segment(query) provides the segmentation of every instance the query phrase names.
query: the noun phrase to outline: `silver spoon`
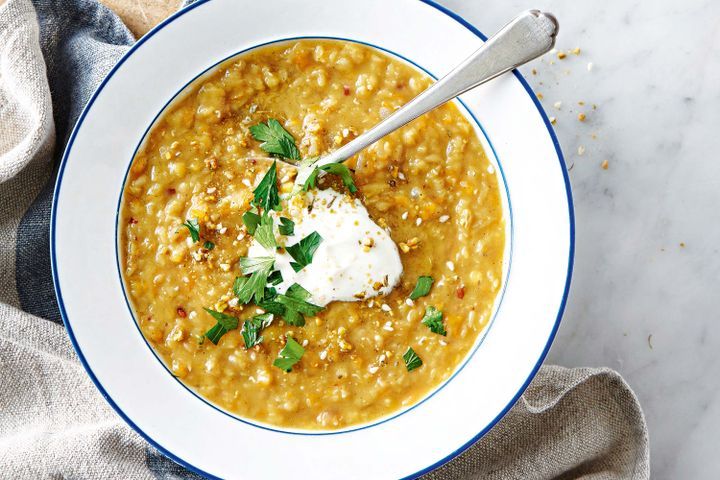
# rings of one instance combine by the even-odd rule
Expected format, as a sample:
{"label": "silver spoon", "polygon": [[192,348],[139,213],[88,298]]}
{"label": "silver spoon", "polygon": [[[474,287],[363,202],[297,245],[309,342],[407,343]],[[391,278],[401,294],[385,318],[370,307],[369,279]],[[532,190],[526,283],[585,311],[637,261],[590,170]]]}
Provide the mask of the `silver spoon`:
{"label": "silver spoon", "polygon": [[[480,48],[444,77],[399,109],[372,128],[345,145],[314,162],[312,166],[317,167],[329,164],[342,162],[423,114],[484,83],[499,76],[544,54],[553,48],[559,27],[557,20],[552,14],[534,10],[530,10],[522,13],[486,41]],[[314,168],[300,168],[295,184],[302,185]]]}

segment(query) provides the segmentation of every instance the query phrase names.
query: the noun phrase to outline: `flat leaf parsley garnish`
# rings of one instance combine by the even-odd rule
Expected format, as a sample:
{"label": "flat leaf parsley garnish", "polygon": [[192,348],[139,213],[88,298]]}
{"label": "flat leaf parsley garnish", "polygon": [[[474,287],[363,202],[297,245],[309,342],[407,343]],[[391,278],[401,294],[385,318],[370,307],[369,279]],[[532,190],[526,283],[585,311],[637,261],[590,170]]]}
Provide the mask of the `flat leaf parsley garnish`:
{"label": "flat leaf parsley garnish", "polygon": [[219,312],[206,308],[203,309],[214,318],[217,322],[215,326],[214,326],[204,334],[204,337],[208,338],[212,343],[217,345],[221,337],[229,331],[238,328],[238,318]]}
{"label": "flat leaf parsley garnish", "polygon": [[185,223],[181,224],[188,229],[190,233],[193,243],[198,242],[200,238],[200,229],[197,217],[192,219],[188,219]]}
{"label": "flat leaf parsley garnish", "polygon": [[251,274],[260,270],[271,269],[274,264],[274,257],[243,257],[239,259],[239,264],[243,272],[243,274],[247,275]]}
{"label": "flat leaf parsley garnish", "polygon": [[252,201],[252,205],[263,209],[266,215],[268,211],[278,209],[280,204],[280,200],[277,183],[277,165],[274,161],[272,165],[267,171],[257,186],[253,191],[254,197]]}
{"label": "flat leaf parsley garnish", "polygon": [[255,231],[254,236],[258,243],[268,250],[273,250],[278,247],[273,230],[273,219],[269,215],[265,214],[261,218],[260,222]]}
{"label": "flat leaf parsley garnish", "polygon": [[445,336],[447,335],[447,333],[443,323],[443,313],[439,310],[433,306],[427,306],[426,311],[421,323],[426,326],[434,333]]}
{"label": "flat leaf parsley garnish", "polygon": [[207,250],[212,250],[215,248],[215,244],[213,242],[209,241],[205,241],[203,247]]}
{"label": "flat leaf parsley garnish", "polygon": [[254,235],[257,227],[260,223],[261,219],[260,215],[252,211],[248,211],[243,214],[242,219],[243,223],[246,227],[249,234]]}
{"label": "flat leaf parsley garnish", "polygon": [[290,236],[294,235],[294,229],[295,223],[291,219],[284,217],[280,217],[280,223],[278,227],[279,232],[281,235]]}
{"label": "flat leaf parsley garnish", "polygon": [[271,324],[273,320],[273,313],[264,313],[266,314],[257,315],[244,321],[241,333],[247,350],[248,349],[262,342],[263,338],[260,334],[262,330]]}
{"label": "flat leaf parsley garnish", "polygon": [[304,348],[296,341],[292,337],[288,336],[286,338],[286,344],[283,349],[279,352],[279,356],[274,360],[273,365],[287,372],[290,372],[293,366],[301,359],[305,352]]}
{"label": "flat leaf parsley garnish", "polygon": [[271,257],[260,257],[261,261],[253,263],[253,259],[242,259],[250,270],[243,270],[244,274],[251,270],[250,276],[236,277],[233,287],[233,292],[242,304],[247,304],[254,298],[256,303],[262,301],[265,296],[265,287],[274,264],[274,259]]}
{"label": "flat leaf parsley garnish", "polygon": [[305,326],[305,315],[310,316],[317,315],[324,308],[306,301],[312,296],[308,291],[298,284],[295,283],[289,287],[285,294],[276,294],[273,296],[268,296],[262,301],[258,303],[259,307],[266,311],[282,317],[287,324],[294,326]]}
{"label": "flat leaf parsley garnish", "polygon": [[409,372],[422,366],[423,362],[413,349],[410,346],[407,351],[403,355],[403,359],[405,363],[407,371]]}
{"label": "flat leaf parsley garnish", "polygon": [[350,169],[345,165],[341,163],[332,163],[315,168],[304,182],[302,188],[303,191],[307,191],[316,187],[317,179],[321,170],[325,172],[340,176],[343,183],[350,193],[356,193],[358,190],[354,182]]}
{"label": "flat leaf parsley garnish", "polygon": [[287,253],[296,261],[291,263],[292,268],[297,272],[312,262],[315,251],[316,251],[323,239],[317,232],[313,232],[294,245],[284,247],[286,248]]}
{"label": "flat leaf parsley garnish", "polygon": [[284,128],[276,119],[269,118],[266,124],[261,123],[250,127],[250,132],[255,140],[263,142],[260,147],[267,152],[277,156],[294,160],[300,160],[300,152],[296,146],[294,137],[288,132]]}
{"label": "flat leaf parsley garnish", "polygon": [[434,281],[431,276],[420,276],[417,281],[416,285],[411,293],[409,297],[411,300],[415,300],[421,297],[428,295]]}

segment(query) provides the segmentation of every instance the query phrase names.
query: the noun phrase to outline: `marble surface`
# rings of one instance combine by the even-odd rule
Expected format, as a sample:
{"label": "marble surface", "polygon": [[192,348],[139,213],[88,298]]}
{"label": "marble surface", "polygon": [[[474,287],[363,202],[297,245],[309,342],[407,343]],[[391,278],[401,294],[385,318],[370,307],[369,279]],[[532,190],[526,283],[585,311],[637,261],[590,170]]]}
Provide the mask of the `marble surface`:
{"label": "marble surface", "polygon": [[[557,47],[565,51],[580,47],[580,55],[570,54],[563,60],[550,56],[521,70],[538,94],[548,114],[557,118],[555,127],[570,170],[577,219],[575,271],[567,311],[547,362],[568,366],[608,366],[621,372],[637,394],[645,412],[650,432],[653,479],[720,478],[720,324],[720,160],[720,2],[709,0],[604,1],[548,0],[538,3],[514,0],[500,2],[447,0],[440,2],[489,34],[520,10],[536,6],[555,13],[561,24]],[[586,112],[586,122],[577,121],[578,112]],[[605,159],[609,169],[600,168]]]}
{"label": "marble surface", "polygon": [[[720,3],[716,0],[609,0],[603,1],[549,0],[539,3],[516,0],[439,0],[486,33],[492,33],[522,9],[541,8],[556,14],[562,26],[557,47],[564,52],[580,47],[580,55],[569,53],[563,60],[550,56],[521,70],[539,94],[548,114],[557,118],[555,127],[569,166],[576,211],[576,260],[572,289],[563,323],[547,361],[566,366],[608,366],[621,372],[638,395],[649,423],[653,479],[720,479],[720,332],[720,214]],[[180,0],[103,0],[118,10],[138,35],[177,5]],[[583,123],[576,118],[581,111],[587,115]]]}

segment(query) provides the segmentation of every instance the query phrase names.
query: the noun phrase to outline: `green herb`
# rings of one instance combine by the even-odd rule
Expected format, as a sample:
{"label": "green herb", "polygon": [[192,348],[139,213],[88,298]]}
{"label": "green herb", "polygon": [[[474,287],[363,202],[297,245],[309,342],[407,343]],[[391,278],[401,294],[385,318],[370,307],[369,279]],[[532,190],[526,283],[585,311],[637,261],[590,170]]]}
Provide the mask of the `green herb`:
{"label": "green herb", "polygon": [[242,219],[243,222],[246,227],[249,234],[254,235],[257,227],[260,223],[261,219],[260,215],[251,211],[248,211],[243,214]]}
{"label": "green herb", "polygon": [[272,262],[267,262],[261,267],[252,267],[255,268],[249,277],[236,277],[233,287],[233,291],[241,303],[247,304],[254,298],[256,303],[260,302],[264,299],[265,289],[268,277],[273,266]]}
{"label": "green herb", "polygon": [[274,257],[240,257],[239,262],[240,266],[244,275],[248,275],[257,271],[262,270],[271,270],[274,264]]}
{"label": "green herb", "polygon": [[208,250],[212,250],[215,248],[215,244],[214,243],[210,241],[206,241],[203,246],[204,246],[204,248]]}
{"label": "green herb", "polygon": [[264,300],[257,303],[257,306],[263,309],[265,312],[274,314],[275,315],[284,317],[287,311],[286,307],[282,304],[274,300]]}
{"label": "green herb", "polygon": [[417,281],[416,285],[411,293],[409,298],[412,300],[415,300],[423,296],[428,295],[434,281],[431,276],[420,276]]}
{"label": "green herb", "polygon": [[251,203],[257,207],[263,208],[265,212],[279,208],[280,202],[277,183],[277,171],[276,162],[273,162],[273,164],[253,191],[254,197]]}
{"label": "green herb", "polygon": [[264,214],[261,219],[260,223],[256,228],[254,236],[258,243],[268,250],[274,251],[277,247],[277,245],[273,229],[273,219],[268,214]]}
{"label": "green herb", "polygon": [[281,283],[282,283],[283,279],[281,272],[279,270],[275,270],[277,271],[274,271],[269,275],[267,280],[268,284],[273,285],[277,285]]}
{"label": "green herb", "polygon": [[403,355],[403,359],[405,363],[408,372],[418,368],[423,364],[422,360],[420,358],[413,349],[409,347],[407,351]]}
{"label": "green herb", "polygon": [[229,331],[238,328],[238,319],[232,316],[206,308],[203,309],[208,313],[217,321],[216,325],[206,332],[204,336],[208,338],[212,343],[217,345],[221,337]]}
{"label": "green herb", "polygon": [[261,331],[272,323],[273,319],[273,313],[264,313],[266,314],[257,315],[244,321],[241,332],[246,348],[248,349],[262,342],[263,338],[260,334]]}
{"label": "green herb", "polygon": [[289,335],[286,339],[286,344],[283,349],[279,352],[279,356],[273,363],[273,365],[287,372],[290,372],[293,366],[301,359],[305,352],[304,348]]}
{"label": "green herb", "polygon": [[308,177],[303,184],[302,189],[302,190],[307,192],[308,191],[316,187],[316,182],[320,171],[318,168],[314,168],[311,173]]}
{"label": "green herb", "polygon": [[345,165],[341,163],[331,163],[320,167],[316,167],[303,184],[303,190],[306,191],[316,187],[316,183],[320,170],[336,175],[340,176],[343,183],[350,193],[356,193],[358,190],[354,182],[350,169]]}
{"label": "green herb", "polygon": [[447,334],[446,330],[443,324],[443,315],[442,311],[438,310],[433,306],[427,306],[426,311],[421,323],[425,325],[434,333],[441,335],[446,336]]}
{"label": "green herb", "polygon": [[286,236],[290,236],[294,235],[294,228],[295,224],[291,219],[284,217],[280,217],[279,233]]}
{"label": "green herb", "polygon": [[294,284],[283,294],[278,294],[274,301],[284,307],[285,311],[281,314],[286,323],[295,326],[305,326],[305,315],[312,316],[317,315],[324,308],[306,301],[311,297],[309,292],[298,284]]}
{"label": "green herb", "polygon": [[313,256],[323,239],[317,232],[313,232],[295,244],[287,247],[286,248],[287,253],[296,261],[291,263],[292,268],[297,272],[312,262]]}
{"label": "green herb", "polygon": [[193,243],[198,242],[200,238],[200,229],[198,219],[194,218],[195,219],[191,219],[185,220],[187,221],[181,225],[184,226],[189,230]]}
{"label": "green herb", "polygon": [[294,137],[284,129],[282,125],[275,119],[270,118],[266,124],[261,123],[257,125],[250,127],[250,132],[255,140],[263,142],[260,147],[267,152],[274,155],[295,160],[300,160],[300,152],[296,146]]}

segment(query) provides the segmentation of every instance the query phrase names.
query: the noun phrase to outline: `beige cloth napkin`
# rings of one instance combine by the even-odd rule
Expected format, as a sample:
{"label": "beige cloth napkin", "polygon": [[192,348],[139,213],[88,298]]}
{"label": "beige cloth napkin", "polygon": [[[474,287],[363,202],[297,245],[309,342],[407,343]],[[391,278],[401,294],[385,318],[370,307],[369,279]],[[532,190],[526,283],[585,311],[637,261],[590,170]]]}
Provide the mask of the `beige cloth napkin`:
{"label": "beige cloth napkin", "polygon": [[[72,124],[98,82],[134,39],[115,15],[91,0],[10,0],[0,7],[0,466],[0,477],[16,479],[58,478],[79,479],[171,479],[200,478],[162,456],[124,423],[99,394],[77,360],[58,315],[47,265],[47,234],[51,188],[56,164]],[[581,479],[649,479],[648,431],[638,401],[620,375],[608,369],[569,369],[545,365],[518,403],[492,431],[459,457],[426,476],[433,479]]]}

